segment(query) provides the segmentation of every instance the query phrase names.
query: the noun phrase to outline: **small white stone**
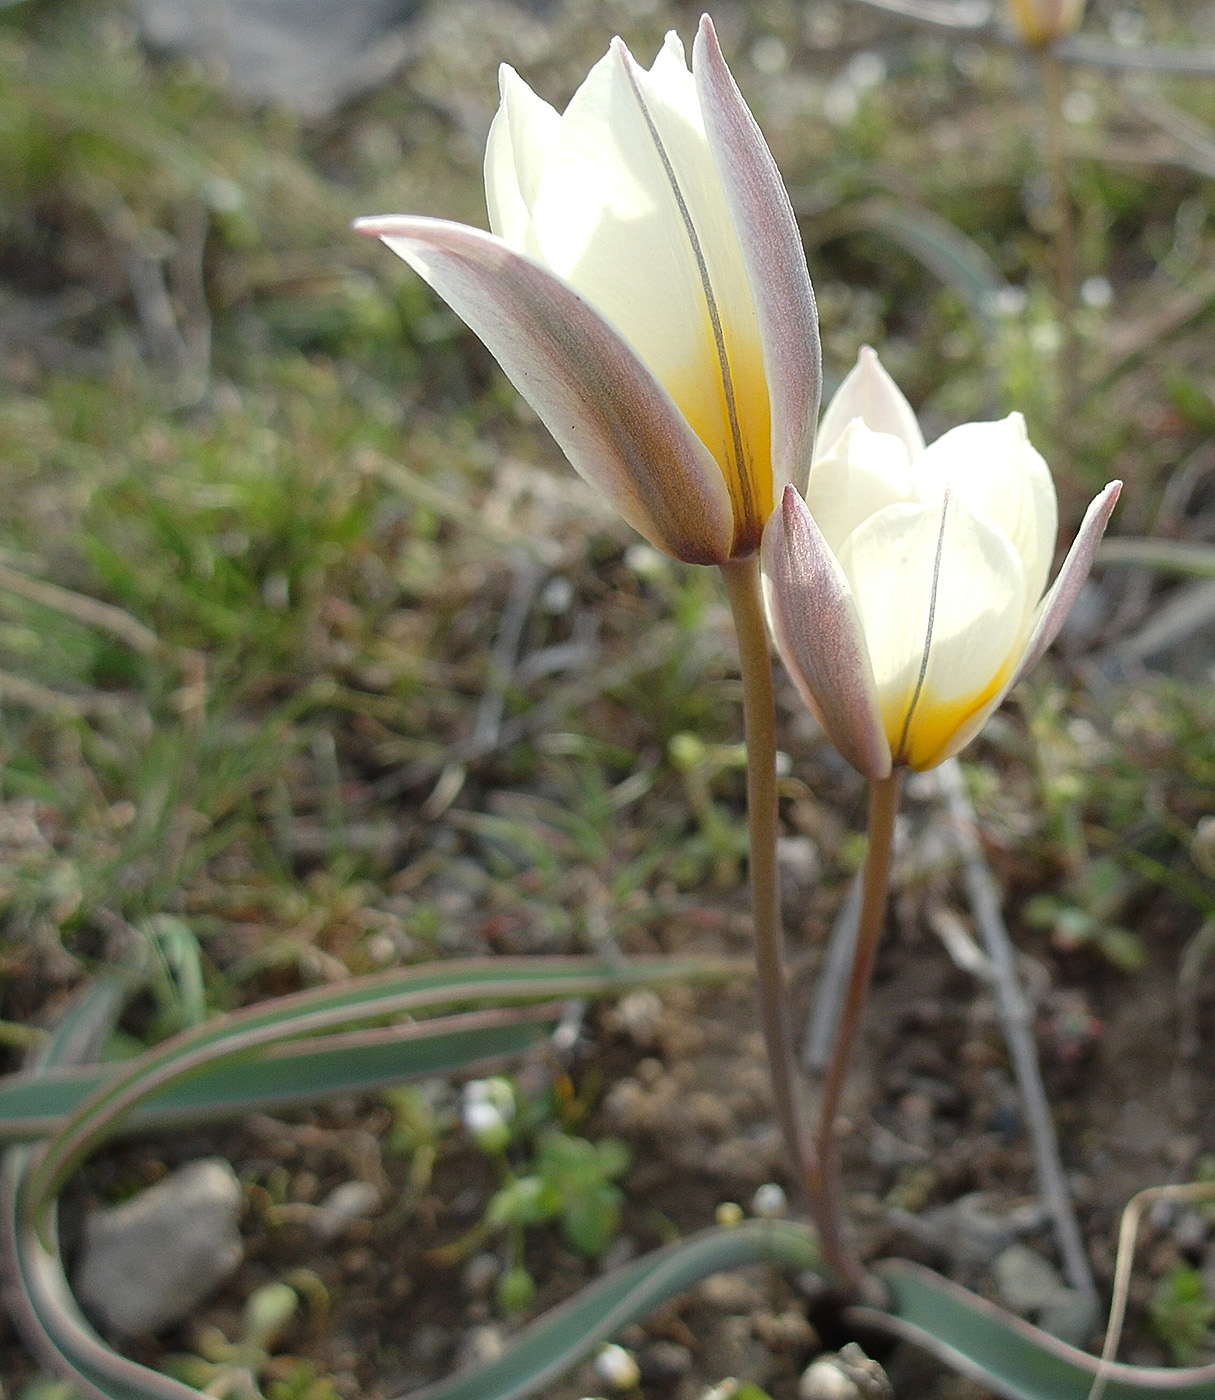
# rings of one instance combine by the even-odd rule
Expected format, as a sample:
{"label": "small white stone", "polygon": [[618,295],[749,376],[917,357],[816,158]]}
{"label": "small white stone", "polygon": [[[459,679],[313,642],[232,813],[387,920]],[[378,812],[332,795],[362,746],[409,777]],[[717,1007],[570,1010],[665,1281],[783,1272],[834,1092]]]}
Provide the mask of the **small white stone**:
{"label": "small white stone", "polygon": [[1109,279],[1100,275],[1094,275],[1083,280],[1079,292],[1080,298],[1085,306],[1100,310],[1109,309],[1114,299],[1114,289]]}
{"label": "small white stone", "polygon": [[758,1187],[751,1201],[752,1210],[755,1215],[764,1218],[779,1218],[786,1214],[788,1205],[787,1196],[783,1188],[778,1183],[770,1182]]}
{"label": "small white stone", "polygon": [[595,1359],[594,1366],[599,1377],[617,1391],[622,1392],[636,1389],[641,1379],[639,1366],[631,1353],[619,1344],[607,1344],[600,1350]]}
{"label": "small white stone", "polygon": [[374,1212],[381,1205],[381,1194],[378,1188],[368,1181],[353,1180],[342,1183],[334,1189],[316,1209],[309,1222],[311,1232],[318,1238],[326,1241],[335,1239],[351,1222]]}
{"label": "small white stone", "polygon": [[861,1400],[861,1392],[856,1383],[843,1372],[833,1358],[820,1358],[813,1361],[800,1378],[798,1390],[799,1400]]}

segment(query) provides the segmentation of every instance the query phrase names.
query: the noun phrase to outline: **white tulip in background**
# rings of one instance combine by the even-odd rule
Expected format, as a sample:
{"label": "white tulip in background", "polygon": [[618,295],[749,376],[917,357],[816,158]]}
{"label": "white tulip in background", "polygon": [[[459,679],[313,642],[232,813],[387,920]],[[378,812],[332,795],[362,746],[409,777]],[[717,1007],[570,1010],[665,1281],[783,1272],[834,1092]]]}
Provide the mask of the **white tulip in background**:
{"label": "white tulip in background", "polygon": [[1011,688],[1054,639],[1085,577],[1121,486],[1112,482],[1094,501],[1054,585],[1043,597],[1055,546],[1057,522],[1054,487],[1046,464],[1029,442],[1021,415],[957,427],[926,448],[912,409],[868,347],[825,412],[804,501],[790,489],[769,523],[763,548],[771,617],[778,649],[795,683],[842,754],[871,779],[882,780],[895,764],[919,770],[934,767],[969,742]]}

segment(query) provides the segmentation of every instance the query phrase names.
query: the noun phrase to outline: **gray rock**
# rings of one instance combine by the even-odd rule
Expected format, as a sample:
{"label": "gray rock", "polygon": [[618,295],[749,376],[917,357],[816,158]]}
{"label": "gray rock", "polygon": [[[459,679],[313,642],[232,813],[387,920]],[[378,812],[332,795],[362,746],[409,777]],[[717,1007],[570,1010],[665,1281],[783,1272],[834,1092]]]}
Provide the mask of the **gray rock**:
{"label": "gray rock", "polygon": [[993,1273],[1000,1300],[1012,1311],[1037,1321],[1044,1330],[1074,1345],[1081,1345],[1087,1338],[1096,1320],[1091,1302],[1078,1292],[1066,1286],[1056,1269],[1040,1255],[1022,1244],[1013,1244],[994,1260]]}
{"label": "gray rock", "polygon": [[92,1212],[85,1221],[82,1252],[75,1276],[75,1289],[86,1308],[112,1331],[133,1337],[148,1335],[188,1316],[207,1295],[234,1272],[244,1256],[238,1227],[242,1198],[239,1180],[226,1160],[214,1158],[188,1164],[126,1203]]}
{"label": "gray rock", "polygon": [[800,1377],[798,1392],[799,1400],[893,1400],[894,1389],[880,1364],[868,1357],[856,1343],[848,1343],[837,1353],[827,1353],[817,1357]]}
{"label": "gray rock", "polygon": [[1022,1315],[1034,1315],[1052,1303],[1064,1286],[1058,1273],[1050,1263],[1030,1248],[1020,1244],[1012,1244],[994,1260],[993,1270],[996,1286],[1002,1301],[1010,1310]]}
{"label": "gray rock", "polygon": [[354,95],[380,83],[400,64],[406,53],[405,28],[416,6],[416,0],[137,0],[136,13],[144,38],[154,47],[202,59],[237,92],[252,99],[280,103],[311,119],[325,116]]}

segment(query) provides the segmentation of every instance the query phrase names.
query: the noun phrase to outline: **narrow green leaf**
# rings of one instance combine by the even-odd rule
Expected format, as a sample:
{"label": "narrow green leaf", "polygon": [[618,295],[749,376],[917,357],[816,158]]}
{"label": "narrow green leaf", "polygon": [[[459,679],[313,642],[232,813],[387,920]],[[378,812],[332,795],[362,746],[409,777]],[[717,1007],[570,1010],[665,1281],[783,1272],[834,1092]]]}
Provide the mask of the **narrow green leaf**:
{"label": "narrow green leaf", "polygon": [[427,964],[345,982],[259,1004],[189,1029],[153,1048],[101,1085],[50,1140],[29,1173],[23,1193],[24,1203],[45,1242],[49,1204],[75,1169],[141,1101],[191,1077],[216,1060],[249,1053],[304,1036],[426,1010],[488,1002],[500,1006],[555,998],[614,994],[636,985],[719,977],[738,970],[738,964],[709,959],[639,959],[626,963],[608,963],[586,958],[494,958]]}
{"label": "narrow green leaf", "polygon": [[[1097,1359],[1028,1324],[921,1266],[895,1259],[881,1264],[877,1271],[890,1293],[891,1314],[869,1309],[854,1310],[864,1319],[924,1347],[948,1364],[1013,1400],[1086,1400],[1100,1365]],[[1153,1400],[1164,1395],[1179,1400],[1211,1400],[1215,1393],[1215,1365],[1185,1369],[1139,1367],[1115,1363],[1109,1367],[1105,1400]]]}
{"label": "narrow green leaf", "polygon": [[[131,1134],[187,1123],[194,1124],[312,1101],[342,1093],[367,1092],[418,1077],[469,1069],[486,1061],[519,1052],[553,1029],[560,1013],[550,1006],[463,1014],[358,1033],[268,1047],[235,1060],[219,1059],[192,1077],[172,1085],[135,1106],[127,1118],[115,1126],[116,1133]],[[28,1141],[54,1135],[89,1096],[98,1092],[123,1066],[107,1064],[22,1072],[0,1079],[0,1142]]]}
{"label": "narrow green leaf", "polygon": [[523,1330],[498,1359],[396,1400],[503,1400],[534,1395],[610,1337],[702,1279],[714,1273],[759,1262],[794,1270],[819,1269],[820,1258],[816,1240],[807,1227],[783,1221],[748,1221],[732,1228],[710,1230],[676,1243],[607,1274]]}
{"label": "narrow green leaf", "polygon": [[899,245],[944,283],[958,292],[981,325],[994,333],[998,298],[1009,285],[996,265],[981,247],[953,224],[928,210],[876,195],[859,203],[842,207],[828,225],[834,233],[850,227],[868,229]]}
{"label": "narrow green leaf", "polygon": [[1197,578],[1215,578],[1215,548],[1209,544],[1175,540],[1128,536],[1104,539],[1098,549],[1096,559],[1099,564],[1127,564],[1140,566],[1162,573],[1186,575]]}
{"label": "narrow green leaf", "polygon": [[[68,1377],[83,1400],[200,1400],[197,1392],[114,1353],[86,1321],[70,1291],[59,1256],[53,1220],[49,1246],[43,1246],[25,1220],[20,1201],[23,1180],[34,1151],[24,1145],[7,1150],[0,1171],[0,1249],[8,1282],[4,1297],[13,1318],[33,1351],[61,1374]],[[105,978],[92,985],[63,1019],[36,1058],[35,1065],[53,1070],[96,1052],[120,1009],[130,983],[123,979]]]}

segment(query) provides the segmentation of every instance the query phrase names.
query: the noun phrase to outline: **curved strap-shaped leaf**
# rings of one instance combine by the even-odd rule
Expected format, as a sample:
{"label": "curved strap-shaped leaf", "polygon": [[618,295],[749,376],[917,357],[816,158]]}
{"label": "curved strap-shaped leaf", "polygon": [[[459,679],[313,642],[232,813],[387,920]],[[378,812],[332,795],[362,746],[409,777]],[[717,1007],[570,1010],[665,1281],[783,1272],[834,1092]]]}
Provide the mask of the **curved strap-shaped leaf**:
{"label": "curved strap-shaped leaf", "polygon": [[[213,1121],[243,1113],[281,1108],[339,1094],[369,1092],[413,1078],[467,1069],[522,1050],[555,1028],[560,1014],[559,1006],[544,1004],[538,1007],[487,1010],[273,1046],[234,1061],[218,1059],[197,1074],[139,1102],[114,1131],[119,1134],[154,1131],[164,1127]],[[93,1064],[23,1072],[0,1078],[0,1143],[43,1139],[61,1130],[66,1119],[125,1067],[113,1064]]]}
{"label": "curved strap-shaped leaf", "polygon": [[[588,1353],[600,1341],[710,1273],[747,1263],[770,1261],[801,1268],[818,1266],[818,1251],[812,1236],[804,1228],[782,1222],[749,1222],[734,1229],[710,1231],[616,1270],[526,1330],[504,1355],[488,1365],[420,1392],[417,1400],[500,1400],[531,1393]],[[52,1217],[49,1244],[39,1239],[18,1206],[22,1180],[33,1151],[24,1146],[10,1149],[5,1158],[3,1182],[5,1270],[9,1306],[35,1350],[60,1372],[66,1372],[87,1400],[198,1400],[199,1392],[116,1354],[93,1330],[72,1298],[58,1253]],[[122,988],[108,981],[91,989],[61,1025],[38,1059],[38,1068],[50,1074],[95,1051],[122,1002]],[[420,1045],[433,1050],[424,1039],[392,1046],[400,1070]],[[305,1054],[299,1062],[316,1068],[319,1062]],[[238,1066],[243,1071],[253,1066],[246,1057]]]}
{"label": "curved strap-shaped leaf", "polygon": [[[1010,1400],[1086,1400],[1101,1366],[1098,1359],[1048,1334],[919,1265],[904,1260],[890,1260],[875,1269],[889,1291],[891,1312],[854,1308],[853,1316],[922,1346],[954,1368],[982,1382]],[[1176,1400],[1211,1400],[1215,1393],[1215,1365],[1181,1369],[1141,1367],[1112,1362],[1106,1369],[1106,1400],[1157,1400],[1164,1395]]]}
{"label": "curved strap-shaped leaf", "polygon": [[708,959],[637,959],[626,963],[574,957],[549,958],[487,958],[417,966],[296,994],[215,1018],[163,1042],[120,1069],[88,1098],[46,1145],[23,1178],[22,1200],[46,1246],[49,1213],[55,1196],[73,1171],[144,1099],[183,1082],[218,1060],[230,1060],[302,1037],[420,1011],[485,1002],[501,1005],[594,995],[608,995],[638,985],[721,976],[738,970],[738,964]]}
{"label": "curved strap-shaped leaf", "polygon": [[815,1236],[807,1227],[786,1221],[753,1220],[732,1227],[711,1229],[673,1244],[612,1271],[527,1327],[496,1360],[395,1400],[505,1400],[538,1394],[541,1388],[586,1356],[593,1348],[703,1278],[720,1271],[758,1263],[772,1263],[794,1270],[819,1269],[820,1255]]}
{"label": "curved strap-shaped leaf", "polygon": [[[20,1217],[19,1200],[22,1180],[34,1150],[22,1145],[6,1151],[0,1173],[0,1254],[3,1260],[3,1289],[6,1308],[35,1354],[56,1372],[67,1375],[84,1400],[199,1400],[197,1392],[113,1353],[87,1322],[71,1294],[58,1252],[55,1223],[52,1219],[49,1246],[44,1246]],[[89,987],[59,1024],[34,1060],[34,1067],[51,1071],[92,1057],[107,1034],[130,989],[130,978],[103,978]]]}

